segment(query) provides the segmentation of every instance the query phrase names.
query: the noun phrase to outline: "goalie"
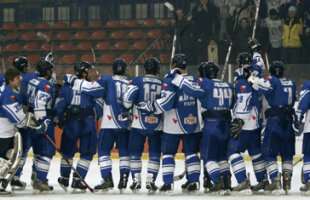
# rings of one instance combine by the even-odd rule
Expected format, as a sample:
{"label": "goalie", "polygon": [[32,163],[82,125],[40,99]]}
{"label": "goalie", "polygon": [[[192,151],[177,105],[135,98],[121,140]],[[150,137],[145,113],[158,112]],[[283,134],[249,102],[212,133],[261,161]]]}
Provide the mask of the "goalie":
{"label": "goalie", "polygon": [[7,187],[12,179],[18,168],[22,153],[22,140],[20,134],[15,127],[20,128],[27,126],[31,128],[36,128],[40,131],[40,127],[35,127],[29,123],[31,121],[29,115],[27,116],[23,111],[22,106],[20,100],[21,100],[19,92],[17,88],[20,86],[21,80],[20,72],[16,69],[10,68],[5,74],[5,84],[2,85],[0,89],[0,122],[1,126],[0,131],[0,195],[7,195],[11,194],[10,188]]}

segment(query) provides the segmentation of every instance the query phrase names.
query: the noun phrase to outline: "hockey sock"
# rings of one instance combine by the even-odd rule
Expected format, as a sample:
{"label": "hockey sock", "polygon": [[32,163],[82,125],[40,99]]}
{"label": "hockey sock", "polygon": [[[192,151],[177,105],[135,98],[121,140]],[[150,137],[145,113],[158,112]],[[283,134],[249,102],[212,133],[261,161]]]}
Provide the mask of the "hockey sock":
{"label": "hockey sock", "polygon": [[262,155],[263,154],[257,154],[252,156],[251,155],[252,161],[252,163],[254,171],[257,181],[258,182],[259,182],[263,181],[265,177],[264,177],[266,173],[266,164]]}
{"label": "hockey sock", "polygon": [[[71,169],[70,167],[64,159],[62,157],[61,162],[60,172],[61,176],[66,177],[70,177]],[[68,159],[71,165],[73,164],[73,159]]]}
{"label": "hockey sock", "polygon": [[[22,171],[26,160],[26,155],[25,158],[23,153],[21,160],[20,161],[19,167],[16,173],[15,172],[15,176],[21,177],[20,176]],[[26,154],[27,156],[27,153]]]}
{"label": "hockey sock", "polygon": [[243,158],[240,154],[235,153],[228,158],[231,160],[232,171],[233,170],[235,176],[237,181],[239,184],[243,182],[247,178],[246,173],[245,164]]}
{"label": "hockey sock", "polygon": [[219,180],[220,174],[220,168],[219,164],[215,161],[209,161],[205,164],[210,177],[213,183],[215,183]]}
{"label": "hockey sock", "polygon": [[230,172],[230,166],[228,161],[227,160],[223,160],[219,162],[218,163],[220,170],[220,174],[224,176],[232,174]]}
{"label": "hockey sock", "polygon": [[153,174],[154,181],[156,180],[158,173],[160,165],[160,153],[154,153],[150,152],[149,155],[150,157],[148,163],[147,170],[148,174]]}
{"label": "hockey sock", "polygon": [[293,161],[291,160],[284,160],[286,161],[282,161],[282,174],[283,176],[285,172],[288,172],[292,178],[293,168]]}
{"label": "hockey sock", "polygon": [[127,173],[127,175],[130,171],[130,167],[129,154],[127,150],[119,149],[120,165],[119,163],[120,170],[120,174]]}
{"label": "hockey sock", "polygon": [[47,157],[40,157],[42,156],[38,157],[35,164],[35,168],[37,175],[37,179],[39,179],[41,181],[45,181],[49,170],[51,159]]}
{"label": "hockey sock", "polygon": [[278,167],[276,159],[275,161],[269,160],[271,161],[267,161],[267,168],[270,180],[273,181],[275,177],[276,178],[278,175]]}
{"label": "hockey sock", "polygon": [[163,155],[162,164],[162,168],[163,180],[164,184],[169,184],[173,183],[173,178],[175,167],[175,162],[174,155]]}
{"label": "hockey sock", "polygon": [[110,172],[112,171],[112,161],[110,157],[110,152],[102,152],[102,156],[99,157],[99,162],[101,175],[103,179],[104,179],[110,176]]}
{"label": "hockey sock", "polygon": [[77,167],[76,169],[77,171],[83,179],[85,178],[89,168],[90,164],[91,161],[89,160],[85,160],[87,159],[80,158],[77,163]]}
{"label": "hockey sock", "polygon": [[305,153],[303,160],[304,160],[303,169],[303,173],[305,181],[305,183],[308,183],[310,179],[310,155],[306,155]]}
{"label": "hockey sock", "polygon": [[199,159],[197,154],[192,154],[190,155],[186,155],[186,164],[187,176],[188,180],[190,183],[199,182],[200,170],[201,170],[200,163],[200,159]]}
{"label": "hockey sock", "polygon": [[140,156],[136,156],[132,155],[130,157],[130,169],[132,177],[133,180],[135,178],[135,174],[137,173],[141,173],[142,165],[141,157]]}

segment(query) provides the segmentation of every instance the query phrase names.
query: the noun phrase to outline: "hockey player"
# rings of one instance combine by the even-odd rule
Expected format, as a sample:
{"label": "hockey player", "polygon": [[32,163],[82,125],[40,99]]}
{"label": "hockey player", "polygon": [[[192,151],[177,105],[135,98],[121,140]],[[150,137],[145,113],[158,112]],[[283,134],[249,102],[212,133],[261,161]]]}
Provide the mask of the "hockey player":
{"label": "hockey player", "polygon": [[155,111],[155,114],[159,114],[164,113],[164,121],[162,141],[162,152],[163,156],[162,165],[164,185],[160,189],[160,193],[172,193],[174,188],[173,179],[175,165],[175,161],[174,157],[177,152],[180,140],[183,142],[183,151],[185,155],[186,168],[188,181],[191,183],[187,185],[186,191],[195,193],[199,191],[200,186],[199,182],[200,170],[200,160],[198,155],[201,137],[200,130],[201,132],[201,115],[198,106],[198,99],[188,95],[171,83],[176,72],[181,72],[180,76],[193,81],[198,79],[194,76],[186,73],[187,61],[185,54],[176,54],[172,60],[172,69],[164,81],[160,99],[155,100],[154,107],[151,101],[140,105],[139,107],[147,111]]}
{"label": "hockey player", "polygon": [[101,123],[101,129],[99,134],[98,147],[98,152],[100,169],[101,171],[102,183],[95,187],[95,192],[108,192],[113,189],[114,185],[111,172],[112,168],[111,151],[115,142],[119,153],[120,161],[120,180],[118,186],[121,193],[127,186],[128,178],[130,169],[129,164],[129,154],[128,150],[129,132],[127,128],[128,123],[122,116],[123,111],[122,100],[123,95],[126,91],[129,81],[125,76],[127,64],[123,59],[117,57],[112,64],[113,76],[109,75],[103,75],[95,82],[90,82],[83,80],[75,79],[73,76],[67,75],[65,81],[73,85],[73,90],[79,91],[97,98],[102,97],[104,98],[104,102],[103,115]]}
{"label": "hockey player", "polygon": [[[77,141],[80,140],[80,146],[79,150],[80,154],[80,158],[78,161],[76,170],[83,179],[84,179],[87,174],[90,164],[96,151],[97,137],[96,131],[95,114],[94,109],[96,101],[93,97],[77,91],[73,91],[71,87],[65,84],[61,89],[60,94],[56,101],[56,115],[58,119],[58,126],[64,129],[61,140],[61,151],[67,160],[68,159],[72,164],[74,155],[77,151]],[[89,62],[77,62],[74,67],[74,70],[78,79],[90,81],[93,75],[94,66],[89,63]],[[60,170],[61,176],[58,181],[62,188],[66,191],[69,183],[71,168],[62,157],[61,162],[61,166]],[[86,187],[80,180],[74,172],[71,186],[73,189],[73,193],[82,192],[86,192]],[[64,119],[64,113],[66,113],[66,119]],[[102,108],[98,111],[102,113]]]}
{"label": "hockey player", "polygon": [[[28,68],[29,68],[28,64],[28,60],[27,58],[23,56],[18,56],[20,57],[15,58],[13,62],[13,64],[14,68],[15,68],[21,72],[21,78],[20,93],[21,103],[23,104],[23,108],[28,111],[27,104],[27,86],[30,80],[38,77],[38,74],[36,73],[27,72]],[[30,148],[31,144],[31,134],[28,130],[28,129],[23,128],[18,130],[21,134],[23,143],[23,153],[19,168],[11,182],[11,185],[14,190],[21,190],[25,189],[26,185],[26,183],[22,181],[20,181],[20,176],[24,165],[26,160],[27,154]]]}
{"label": "hockey player", "polygon": [[176,76],[172,83],[181,89],[187,94],[195,97],[199,97],[201,103],[201,107],[207,110],[202,113],[204,120],[204,128],[202,136],[201,154],[209,174],[214,185],[210,190],[210,192],[215,193],[225,190],[229,193],[230,187],[230,172],[226,154],[227,150],[227,145],[229,134],[229,126],[231,117],[230,110],[233,98],[233,86],[229,83],[224,82],[216,79],[219,68],[214,62],[204,62],[199,65],[199,70],[201,78],[194,82],[187,80],[180,76]]}
{"label": "hockey player", "polygon": [[[26,127],[28,119],[23,111],[21,103],[17,101],[20,95],[18,89],[20,85],[21,81],[20,71],[11,67],[5,74],[5,84],[2,85],[0,89],[0,125],[1,123],[0,135],[0,194],[10,194],[10,191],[5,191],[8,182],[12,180],[16,171],[17,171],[21,157],[22,156],[14,156],[14,154],[21,154],[22,148],[22,144],[17,143],[22,140],[21,139],[14,143],[14,137],[18,137],[19,133],[16,133],[17,129],[14,127],[21,128]],[[10,173],[9,178],[7,175]]]}
{"label": "hockey player", "polygon": [[267,122],[264,134],[263,147],[263,154],[264,158],[267,163],[267,169],[269,174],[269,178],[273,182],[265,187],[265,193],[269,193],[280,194],[281,186],[281,178],[279,175],[277,161],[277,156],[280,155],[282,159],[283,189],[287,192],[290,188],[293,165],[293,156],[295,153],[295,135],[292,127],[293,121],[293,115],[294,111],[293,108],[296,98],[296,86],[294,81],[288,78],[283,78],[284,70],[284,66],[282,62],[278,61],[271,62],[270,71],[270,75],[265,78],[260,79],[256,77],[252,76],[248,79],[253,85],[252,87],[260,93],[264,95],[268,103],[268,108],[265,112]]}
{"label": "hockey player", "polygon": [[157,189],[155,182],[159,169],[161,152],[160,145],[161,147],[162,124],[162,114],[155,114],[152,112],[142,112],[137,109],[140,102],[150,101],[154,102],[155,100],[160,98],[162,83],[156,76],[159,72],[159,62],[156,58],[152,57],[145,60],[144,66],[145,76],[134,78],[130,83],[124,96],[123,106],[128,109],[133,106],[133,119],[129,141],[130,165],[130,169],[133,181],[133,183],[130,187],[134,193],[141,189],[141,175],[142,165],[141,158],[143,151],[145,142],[147,137],[149,148],[149,155],[150,159],[148,165],[146,185],[149,194],[154,194]]}
{"label": "hockey player", "polygon": [[[53,86],[49,81],[51,79],[53,71],[55,67],[54,64],[45,58],[43,58],[36,64],[36,69],[39,77],[31,80],[28,84],[27,89],[27,96],[29,108],[29,111],[34,113],[35,117],[41,124],[46,126],[46,134],[54,141],[54,121],[53,123],[54,114],[52,109],[54,105]],[[34,194],[42,192],[46,192],[49,193],[53,191],[53,187],[48,185],[47,175],[49,170],[50,164],[52,158],[55,153],[55,149],[45,136],[42,134],[37,134],[33,133],[31,136],[32,147],[33,147],[35,163],[33,177],[33,184]]]}
{"label": "hockey player", "polygon": [[302,152],[304,155],[303,159],[304,163],[303,166],[303,170],[304,186],[300,188],[300,191],[305,195],[309,196],[310,194],[310,166],[310,146],[309,148],[310,139],[309,135],[310,131],[310,93],[309,89],[310,81],[307,81],[303,83],[300,94],[300,99],[297,110],[296,109],[297,121],[298,126],[296,127],[297,131],[303,119],[305,119],[303,130],[301,130],[304,135],[303,136],[303,141]]}
{"label": "hockey player", "polygon": [[[233,119],[230,130],[230,136],[228,147],[228,156],[231,162],[232,169],[237,180],[238,185],[232,189],[233,193],[251,194],[251,185],[249,179],[246,174],[245,164],[241,155],[241,152],[245,152],[247,150],[252,159],[253,168],[258,182],[259,184],[253,187],[253,191],[257,191],[265,188],[266,184],[268,184],[268,180],[265,178],[266,170],[265,162],[261,152],[261,132],[262,120],[260,115],[262,104],[262,97],[257,91],[253,90],[251,85],[246,79],[257,69],[257,65],[253,67],[253,61],[251,55],[245,52],[246,53],[240,53],[237,60],[239,67],[235,73],[235,97],[234,95],[235,103],[232,111],[233,115]],[[256,71],[257,75],[259,76],[261,72]]]}

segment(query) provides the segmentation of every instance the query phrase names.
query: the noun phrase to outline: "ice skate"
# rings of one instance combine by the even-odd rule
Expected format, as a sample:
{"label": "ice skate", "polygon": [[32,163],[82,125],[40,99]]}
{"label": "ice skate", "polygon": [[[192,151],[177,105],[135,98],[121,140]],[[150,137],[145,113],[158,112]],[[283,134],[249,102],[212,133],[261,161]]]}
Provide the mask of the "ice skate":
{"label": "ice skate", "polygon": [[106,178],[103,179],[101,183],[102,184],[100,184],[96,186],[95,185],[94,191],[97,193],[108,193],[112,192],[114,185],[111,173],[110,176]]}
{"label": "ice skate", "polygon": [[209,193],[210,192],[210,188],[214,187],[213,186],[213,185],[210,178],[208,177],[206,177],[205,176],[203,185],[204,189],[204,193]]}
{"label": "ice skate", "polygon": [[265,177],[262,181],[255,185],[251,187],[252,193],[256,194],[257,193],[261,190],[264,190],[267,185],[269,185],[269,182],[266,174],[265,173]]}
{"label": "ice skate", "polygon": [[185,193],[189,192],[187,190],[188,185],[189,187],[190,182],[187,180],[183,185],[182,183],[181,189],[182,187],[182,192]]}
{"label": "ice skate", "polygon": [[33,194],[38,194],[42,193],[49,194],[53,193],[53,187],[48,185],[48,180],[43,181],[43,182],[37,179],[35,179],[33,183]]}
{"label": "ice skate", "polygon": [[66,177],[62,176],[58,178],[58,182],[59,184],[65,192],[67,192],[67,188],[69,185],[69,177]]}
{"label": "ice skate", "polygon": [[170,195],[174,194],[173,193],[174,186],[172,182],[171,184],[165,184],[162,186],[161,186],[160,190],[159,190],[161,194]]}
{"label": "ice skate", "polygon": [[265,194],[280,195],[281,191],[281,177],[280,179],[281,175],[279,172],[278,177],[275,177],[271,184],[270,184],[265,187],[265,191],[264,192]]}
{"label": "ice skate", "polygon": [[310,182],[307,182],[304,186],[300,188],[301,194],[306,196],[310,196]]}
{"label": "ice skate", "polygon": [[0,189],[0,198],[4,196],[11,196],[12,194],[12,192],[10,191],[8,191],[4,189]]}
{"label": "ice skate", "polygon": [[215,183],[213,185],[210,189],[210,191],[209,189],[211,195],[215,195],[224,194],[225,187],[224,185],[223,178],[224,177],[220,176],[219,180]]}
{"label": "ice skate", "polygon": [[13,190],[17,191],[21,191],[25,189],[26,185],[26,183],[20,180],[20,177],[16,176],[15,175],[11,181],[11,185]]}
{"label": "ice skate", "polygon": [[287,196],[288,194],[288,190],[292,189],[291,188],[291,178],[290,173],[286,172],[283,174],[283,189],[285,192]]}
{"label": "ice skate", "polygon": [[230,195],[231,193],[232,188],[231,185],[231,174],[227,174],[229,175],[225,175],[223,179],[224,187],[224,195]]}
{"label": "ice skate", "polygon": [[132,185],[130,186],[130,190],[131,189],[133,193],[138,193],[140,191],[141,187],[141,175],[140,173],[136,173],[134,178],[133,181]]}
{"label": "ice skate", "polygon": [[153,179],[153,174],[149,174],[147,175],[146,186],[147,191],[148,189],[148,194],[151,195],[153,195],[156,191],[158,189],[156,185],[155,184],[154,177]]}
{"label": "ice skate", "polygon": [[188,183],[184,189],[185,189],[185,193],[191,194],[195,194],[199,193],[200,186],[199,182],[189,183],[188,181]]}
{"label": "ice skate", "polygon": [[252,194],[250,180],[248,179],[246,179],[235,187],[232,188],[232,194],[250,195]]}
{"label": "ice skate", "polygon": [[120,191],[120,193],[124,193],[123,192],[126,188],[127,187],[128,179],[129,174],[127,173],[123,173],[120,177],[120,182],[119,180],[118,188]]}
{"label": "ice skate", "polygon": [[71,186],[72,190],[73,188],[72,193],[86,193],[86,190],[87,188],[79,178],[74,174],[73,179]]}

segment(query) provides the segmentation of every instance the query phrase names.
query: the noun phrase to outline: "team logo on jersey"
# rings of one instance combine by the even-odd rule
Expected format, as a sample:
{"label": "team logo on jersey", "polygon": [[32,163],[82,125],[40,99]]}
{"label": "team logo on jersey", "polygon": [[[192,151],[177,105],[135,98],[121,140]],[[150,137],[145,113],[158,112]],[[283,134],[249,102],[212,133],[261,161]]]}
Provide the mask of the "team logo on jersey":
{"label": "team logo on jersey", "polygon": [[173,118],[173,122],[176,124],[178,121],[178,120]]}
{"label": "team logo on jersey", "polygon": [[112,118],[112,116],[108,115],[107,116],[110,121]]}
{"label": "team logo on jersey", "polygon": [[51,87],[48,85],[44,85],[45,90],[46,92],[50,90]]}
{"label": "team logo on jersey", "polygon": [[267,76],[266,79],[269,81],[272,77],[271,76]]}
{"label": "team logo on jersey", "polygon": [[135,116],[136,121],[139,117],[138,115],[135,115]]}
{"label": "team logo on jersey", "polygon": [[163,83],[163,89],[165,90],[167,86],[167,84],[165,83]]}
{"label": "team logo on jersey", "polygon": [[184,119],[184,124],[193,125],[191,124],[196,124],[197,122],[197,118],[191,114],[187,117],[185,118]]}
{"label": "team logo on jersey", "polygon": [[202,78],[198,78],[197,81],[198,83],[202,82]]}
{"label": "team logo on jersey", "polygon": [[244,85],[242,86],[240,86],[241,92],[243,92],[245,90],[246,86]]}
{"label": "team logo on jersey", "polygon": [[16,101],[15,96],[10,96],[10,98],[14,101]]}
{"label": "team logo on jersey", "polygon": [[158,118],[156,117],[152,114],[150,116],[146,116],[145,119],[145,123],[154,124],[158,123]]}

